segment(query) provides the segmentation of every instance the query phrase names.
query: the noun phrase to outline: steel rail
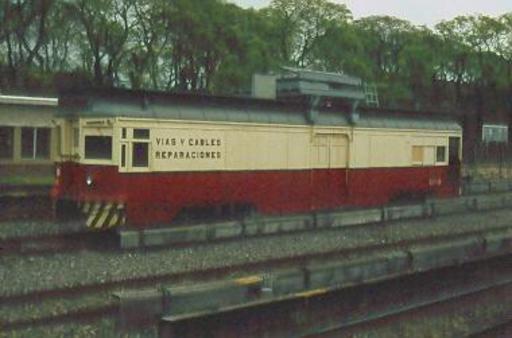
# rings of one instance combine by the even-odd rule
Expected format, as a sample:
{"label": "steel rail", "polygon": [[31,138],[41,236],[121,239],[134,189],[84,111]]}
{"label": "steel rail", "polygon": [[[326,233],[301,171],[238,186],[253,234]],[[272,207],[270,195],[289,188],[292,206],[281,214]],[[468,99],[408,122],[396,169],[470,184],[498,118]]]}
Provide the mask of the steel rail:
{"label": "steel rail", "polygon": [[[0,297],[0,301],[4,306],[40,302],[46,299],[62,298],[67,299],[78,297],[87,294],[95,294],[101,292],[113,291],[117,289],[148,287],[163,283],[174,283],[187,280],[204,281],[222,277],[234,273],[250,273],[294,267],[305,267],[309,262],[323,260],[331,260],[337,258],[343,258],[350,254],[375,254],[382,251],[401,250],[409,246],[434,243],[461,239],[472,238],[510,229],[510,226],[502,226],[491,229],[471,231],[455,234],[432,236],[410,240],[399,241],[395,243],[375,244],[353,248],[339,249],[325,252],[304,254],[230,266],[219,267],[202,270],[198,270],[132,278],[121,280],[64,288],[42,290],[21,294]],[[8,322],[0,322],[0,326],[5,330],[19,329],[24,327],[41,326],[57,322],[51,316],[34,319],[25,319]],[[85,312],[93,313],[99,309],[91,308],[54,316],[65,321],[69,318],[78,318]]]}
{"label": "steel rail", "polygon": [[370,326],[374,323],[385,320],[389,320],[394,317],[402,316],[409,313],[413,313],[428,308],[446,306],[451,303],[455,302],[467,297],[479,295],[493,290],[512,286],[512,277],[508,277],[488,285],[482,285],[460,291],[453,292],[451,295],[443,295],[437,298],[428,300],[423,300],[412,304],[408,304],[399,308],[367,316],[366,318],[358,319],[345,323],[324,328],[320,330],[316,330],[303,335],[309,337],[319,336],[338,331],[346,332],[349,329],[351,333],[358,328]]}

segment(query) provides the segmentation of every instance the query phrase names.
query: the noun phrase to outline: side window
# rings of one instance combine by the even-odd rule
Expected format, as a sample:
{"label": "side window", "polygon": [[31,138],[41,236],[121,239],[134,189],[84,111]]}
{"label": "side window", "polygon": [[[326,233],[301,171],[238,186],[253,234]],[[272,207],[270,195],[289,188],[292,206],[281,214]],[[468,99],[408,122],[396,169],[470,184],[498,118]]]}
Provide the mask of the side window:
{"label": "side window", "polygon": [[21,141],[21,154],[22,158],[27,159],[31,159],[35,157],[34,150],[34,144],[35,128],[22,128]]}
{"label": "side window", "polygon": [[150,135],[149,129],[134,129],[133,132],[133,138],[136,139],[149,139]]}
{"label": "side window", "polygon": [[424,154],[424,150],[423,146],[413,146],[412,149],[412,160],[413,164],[418,165],[422,165],[423,163]]}
{"label": "side window", "polygon": [[50,156],[50,138],[51,132],[50,128],[41,128],[23,127],[21,135],[21,154],[22,158],[27,159],[48,159]]}
{"label": "side window", "polygon": [[121,167],[125,168],[126,166],[126,150],[127,146],[126,144],[122,144],[121,147]]}
{"label": "side window", "polygon": [[14,132],[14,128],[12,127],[0,127],[0,159],[12,159],[13,157],[13,150],[14,144],[13,140]]}
{"label": "side window", "polygon": [[444,163],[446,160],[446,147],[444,146],[438,146],[436,149],[436,163]]}
{"label": "side window", "polygon": [[112,160],[112,136],[85,136],[85,159],[91,159]]}
{"label": "side window", "polygon": [[80,144],[79,140],[80,140],[79,128],[75,127],[71,130],[73,130],[73,147],[75,148],[79,148]]}
{"label": "side window", "polygon": [[149,167],[149,149],[150,129],[133,129],[133,136],[134,140],[132,144],[132,167],[137,168],[145,168]]}
{"label": "side window", "polygon": [[132,166],[135,167],[141,168],[142,167],[148,167],[149,165],[149,160],[148,162],[149,154],[149,145],[148,143],[144,143],[134,142],[132,146],[133,153],[132,154]]}

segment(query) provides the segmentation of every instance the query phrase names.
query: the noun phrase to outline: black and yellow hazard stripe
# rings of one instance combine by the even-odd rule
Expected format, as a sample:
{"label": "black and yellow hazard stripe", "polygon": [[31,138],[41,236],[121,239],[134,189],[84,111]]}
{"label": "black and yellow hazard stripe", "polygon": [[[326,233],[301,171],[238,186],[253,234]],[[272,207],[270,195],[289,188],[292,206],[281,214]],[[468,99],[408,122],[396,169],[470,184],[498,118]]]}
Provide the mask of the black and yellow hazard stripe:
{"label": "black and yellow hazard stripe", "polygon": [[116,203],[108,202],[110,203],[96,202],[84,202],[81,206],[81,210],[87,216],[86,222],[86,226],[93,229],[99,230],[103,230],[111,228],[115,226],[119,226],[124,224],[126,220],[124,213],[124,205],[121,203]]}

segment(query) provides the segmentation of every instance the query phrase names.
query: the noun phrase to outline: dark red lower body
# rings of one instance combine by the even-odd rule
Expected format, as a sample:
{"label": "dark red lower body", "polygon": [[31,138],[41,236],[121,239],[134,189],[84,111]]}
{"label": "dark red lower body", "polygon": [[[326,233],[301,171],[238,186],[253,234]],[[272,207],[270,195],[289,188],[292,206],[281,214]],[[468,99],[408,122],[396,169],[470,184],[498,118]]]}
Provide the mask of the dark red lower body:
{"label": "dark red lower body", "polygon": [[[397,197],[430,194],[439,198],[458,195],[458,171],[448,166],[438,167],[381,168],[363,169],[335,169],[229,172],[137,173],[119,173],[117,167],[79,165],[72,163],[63,163],[60,170],[61,174],[54,187],[53,194],[55,199],[69,199],[79,202],[106,202],[123,203],[126,207],[127,224],[146,226],[157,223],[170,222],[183,208],[235,205],[245,205],[253,207],[262,214],[281,214],[305,212],[338,208],[344,206],[371,206],[384,204]],[[88,187],[85,182],[88,175],[92,177],[94,183]]]}

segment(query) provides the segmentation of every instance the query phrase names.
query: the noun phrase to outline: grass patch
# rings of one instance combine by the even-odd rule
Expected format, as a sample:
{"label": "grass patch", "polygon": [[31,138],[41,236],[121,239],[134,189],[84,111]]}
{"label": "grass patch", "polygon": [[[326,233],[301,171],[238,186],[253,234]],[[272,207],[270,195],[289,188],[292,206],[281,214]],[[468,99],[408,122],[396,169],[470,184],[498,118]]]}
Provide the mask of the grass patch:
{"label": "grass patch", "polygon": [[4,176],[0,178],[0,185],[23,186],[28,185],[35,186],[33,185],[42,186],[51,186],[54,182],[54,176]]}

